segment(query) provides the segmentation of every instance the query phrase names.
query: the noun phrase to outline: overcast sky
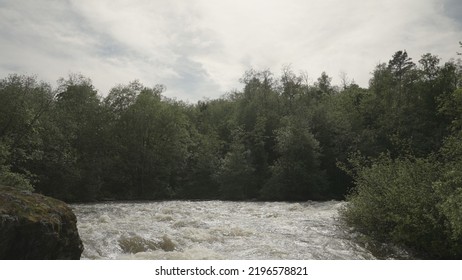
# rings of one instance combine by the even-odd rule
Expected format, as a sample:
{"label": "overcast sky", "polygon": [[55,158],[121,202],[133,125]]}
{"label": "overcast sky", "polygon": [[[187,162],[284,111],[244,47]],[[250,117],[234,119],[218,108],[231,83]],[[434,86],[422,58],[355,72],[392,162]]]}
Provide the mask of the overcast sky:
{"label": "overcast sky", "polygon": [[259,70],[269,69],[278,75],[283,66],[290,64],[295,72],[305,71],[314,82],[324,70],[338,84],[340,73],[344,72],[362,86],[367,86],[371,72],[378,63],[387,62],[395,51],[405,49],[416,63],[422,54],[429,52],[438,55],[445,61],[456,56],[462,36],[462,0],[205,0],[0,0],[0,78],[12,73],[35,75],[54,86],[56,80],[71,73],[79,73],[91,78],[100,95],[106,95],[111,87],[137,79],[147,86],[162,84],[167,86],[166,96],[193,102],[205,98],[215,98],[234,89],[240,89],[239,79],[250,67]]}

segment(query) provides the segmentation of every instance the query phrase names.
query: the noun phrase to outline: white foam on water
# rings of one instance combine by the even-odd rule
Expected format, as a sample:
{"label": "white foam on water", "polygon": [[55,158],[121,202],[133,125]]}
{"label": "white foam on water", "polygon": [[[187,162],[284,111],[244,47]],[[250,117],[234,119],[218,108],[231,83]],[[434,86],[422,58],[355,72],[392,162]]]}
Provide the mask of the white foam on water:
{"label": "white foam on water", "polygon": [[82,258],[87,259],[373,259],[373,255],[354,241],[338,224],[338,211],[345,203],[336,201],[322,202],[288,203],[284,202],[234,202],[212,201],[164,201],[166,202],[87,204],[72,205],[78,219],[78,228],[85,247]]}
{"label": "white foam on water", "polygon": [[134,254],[120,254],[116,259],[127,260],[150,260],[154,259],[159,260],[217,260],[226,259],[224,256],[207,248],[196,246],[198,247],[189,248],[183,251],[176,251],[166,252],[158,251],[146,252],[142,252]]}

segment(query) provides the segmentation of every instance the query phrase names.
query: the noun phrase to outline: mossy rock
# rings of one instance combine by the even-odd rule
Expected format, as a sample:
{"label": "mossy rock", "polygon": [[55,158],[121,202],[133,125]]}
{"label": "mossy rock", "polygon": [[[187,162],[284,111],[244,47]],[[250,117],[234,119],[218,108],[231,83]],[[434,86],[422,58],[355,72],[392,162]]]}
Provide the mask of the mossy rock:
{"label": "mossy rock", "polygon": [[0,186],[0,259],[11,259],[15,260],[24,259],[79,259],[83,249],[82,241],[79,236],[76,224],[76,217],[68,205],[61,201],[41,195],[8,187]]}

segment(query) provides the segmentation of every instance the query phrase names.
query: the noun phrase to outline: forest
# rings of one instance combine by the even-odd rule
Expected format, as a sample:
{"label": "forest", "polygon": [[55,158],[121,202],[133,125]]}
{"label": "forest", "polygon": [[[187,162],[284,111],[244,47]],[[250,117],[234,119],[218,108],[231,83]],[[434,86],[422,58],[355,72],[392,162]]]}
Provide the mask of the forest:
{"label": "forest", "polygon": [[165,85],[148,87],[137,81],[116,85],[107,93],[100,95],[87,77],[77,74],[59,79],[56,86],[40,81],[37,77],[12,74],[0,79],[0,184],[31,190],[69,202],[120,200],[209,199],[238,200],[291,201],[345,199],[349,202],[341,214],[344,220],[358,231],[381,241],[389,241],[412,249],[429,258],[462,258],[462,61],[454,59],[444,62],[436,55],[424,54],[415,63],[403,49],[394,53],[388,62],[379,64],[372,70],[368,88],[362,88],[344,75],[341,85],[331,85],[332,78],[323,72],[312,84],[305,74],[297,74],[289,67],[284,67],[280,74],[250,69],[241,77],[242,89],[230,92],[220,98],[190,104],[163,96]]}

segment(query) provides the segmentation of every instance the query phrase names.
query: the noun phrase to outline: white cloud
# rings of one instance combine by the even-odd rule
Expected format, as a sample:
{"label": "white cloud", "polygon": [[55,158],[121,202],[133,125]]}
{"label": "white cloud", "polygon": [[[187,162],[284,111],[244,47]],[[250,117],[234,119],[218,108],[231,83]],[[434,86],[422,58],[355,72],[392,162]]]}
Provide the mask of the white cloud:
{"label": "white cloud", "polygon": [[95,85],[103,95],[114,85],[138,79],[149,87],[160,82],[168,86],[167,96],[193,101],[206,97],[214,98],[236,87],[240,87],[238,80],[249,67],[260,69],[268,68],[277,73],[284,64],[291,64],[295,70],[306,70],[313,81],[324,70],[338,82],[338,74],[342,71],[365,87],[377,62],[387,62],[395,51],[405,49],[416,62],[423,53],[430,52],[440,55],[445,60],[455,56],[458,46],[457,42],[462,39],[462,26],[449,12],[459,7],[455,0],[413,0],[351,1],[333,0],[233,0],[159,1],[149,0],[88,0],[54,1],[0,1],[0,76],[13,72],[35,74],[50,82],[71,72],[79,72],[92,78]]}
{"label": "white cloud", "polygon": [[[335,78],[339,71],[345,71],[363,85],[367,85],[370,71],[381,60],[388,60],[395,51],[405,48],[418,57],[425,52],[441,49],[449,43],[455,44],[454,39],[456,33],[453,28],[437,9],[437,3],[432,1],[301,1],[246,1],[244,5],[235,5],[236,1],[210,1],[204,0],[205,20],[215,27],[226,47],[223,57],[214,57],[214,68],[221,72],[225,71],[230,63],[238,64],[244,67],[269,68],[276,72],[283,64],[291,63],[294,67],[308,70],[311,77],[317,77],[324,69]],[[221,67],[217,66],[217,61],[223,61]],[[447,53],[451,50],[443,49]]]}

